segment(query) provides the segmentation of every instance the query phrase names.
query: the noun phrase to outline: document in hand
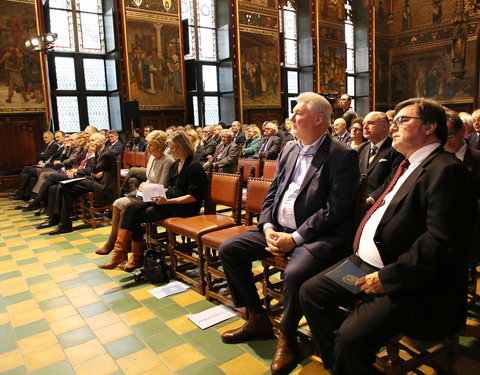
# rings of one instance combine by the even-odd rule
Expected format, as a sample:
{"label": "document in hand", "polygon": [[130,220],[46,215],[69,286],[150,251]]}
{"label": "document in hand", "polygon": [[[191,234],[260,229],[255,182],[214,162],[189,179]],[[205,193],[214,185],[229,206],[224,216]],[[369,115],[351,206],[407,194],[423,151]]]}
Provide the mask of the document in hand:
{"label": "document in hand", "polygon": [[84,180],[87,178],[83,177],[77,177],[79,178],[74,178],[61,181],[59,182],[62,184],[67,184],[78,181]]}
{"label": "document in hand", "polygon": [[160,196],[165,197],[165,189],[163,185],[159,184],[144,183],[142,186],[143,200],[144,202],[148,202],[152,201],[154,197]]}
{"label": "document in hand", "polygon": [[359,293],[361,291],[359,286],[354,285],[358,278],[361,278],[367,274],[357,266],[354,263],[347,259],[337,267],[324,275],[329,278],[336,283],[349,291],[355,294]]}

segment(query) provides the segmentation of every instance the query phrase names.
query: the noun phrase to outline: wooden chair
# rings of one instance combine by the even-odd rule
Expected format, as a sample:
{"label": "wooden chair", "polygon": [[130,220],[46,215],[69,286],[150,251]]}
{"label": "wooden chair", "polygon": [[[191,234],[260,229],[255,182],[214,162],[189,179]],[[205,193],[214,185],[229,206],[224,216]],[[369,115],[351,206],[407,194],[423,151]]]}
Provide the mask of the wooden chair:
{"label": "wooden chair", "polygon": [[206,284],[205,296],[208,300],[215,299],[230,305],[232,304],[226,282],[226,277],[221,267],[217,251],[220,246],[224,241],[244,232],[254,227],[253,222],[254,216],[260,213],[264,200],[272,181],[259,178],[250,178],[248,181],[248,189],[246,203],[246,225],[232,227],[207,233],[201,237],[202,245],[202,252],[205,257],[204,271]]}
{"label": "wooden chair", "polygon": [[146,167],[147,165],[148,160],[148,156],[146,152],[135,152],[134,155],[134,166],[141,167]]}
{"label": "wooden chair", "polygon": [[268,179],[273,179],[275,175],[276,168],[278,163],[276,160],[266,160],[263,162],[262,177]]}
{"label": "wooden chair", "polygon": [[237,173],[240,173],[241,167],[243,167],[243,178],[245,182],[247,181],[249,177],[260,177],[261,163],[261,159],[254,159],[240,158],[238,161],[238,166]]}
{"label": "wooden chair", "polygon": [[[210,194],[205,206],[206,214],[185,218],[174,218],[164,225],[168,233],[168,247],[170,256],[172,277],[179,278],[193,285],[194,289],[203,295],[205,291],[204,268],[204,257],[202,251],[202,236],[209,232],[234,226],[240,224],[241,214],[241,197],[242,175],[241,174],[210,173]],[[232,209],[232,215],[216,214],[216,204],[227,206]],[[182,241],[176,239],[181,235]]]}

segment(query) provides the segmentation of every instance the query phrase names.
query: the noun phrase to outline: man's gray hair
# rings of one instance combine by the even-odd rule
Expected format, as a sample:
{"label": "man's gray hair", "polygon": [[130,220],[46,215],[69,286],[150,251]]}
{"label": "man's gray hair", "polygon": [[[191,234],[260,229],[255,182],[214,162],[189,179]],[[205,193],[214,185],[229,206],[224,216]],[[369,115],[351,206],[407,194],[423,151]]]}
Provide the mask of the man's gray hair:
{"label": "man's gray hair", "polygon": [[297,102],[300,103],[305,102],[308,108],[313,111],[319,113],[324,113],[324,124],[329,126],[331,122],[332,108],[330,104],[327,99],[320,95],[313,92],[307,92],[300,94],[297,98]]}

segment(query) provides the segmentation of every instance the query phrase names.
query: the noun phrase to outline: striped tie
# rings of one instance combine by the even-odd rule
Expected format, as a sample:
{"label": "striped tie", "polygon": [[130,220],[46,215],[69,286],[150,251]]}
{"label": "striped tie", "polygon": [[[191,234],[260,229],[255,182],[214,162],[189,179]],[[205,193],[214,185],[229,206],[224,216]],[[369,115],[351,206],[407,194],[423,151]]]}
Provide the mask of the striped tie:
{"label": "striped tie", "polygon": [[376,155],[378,148],[377,146],[373,145],[371,148],[370,155],[368,163],[369,165],[372,162]]}

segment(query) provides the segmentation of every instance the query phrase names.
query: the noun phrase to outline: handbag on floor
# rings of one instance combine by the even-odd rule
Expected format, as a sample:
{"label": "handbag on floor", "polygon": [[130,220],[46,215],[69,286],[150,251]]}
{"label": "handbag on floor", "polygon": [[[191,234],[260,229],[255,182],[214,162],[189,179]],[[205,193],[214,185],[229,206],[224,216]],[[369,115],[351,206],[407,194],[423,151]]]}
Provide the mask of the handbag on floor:
{"label": "handbag on floor", "polygon": [[143,271],[147,280],[151,283],[165,283],[169,281],[169,270],[165,262],[165,256],[163,251],[148,250],[146,254],[144,262]]}

